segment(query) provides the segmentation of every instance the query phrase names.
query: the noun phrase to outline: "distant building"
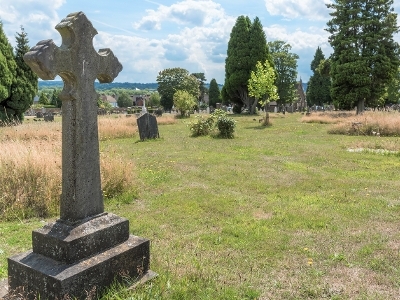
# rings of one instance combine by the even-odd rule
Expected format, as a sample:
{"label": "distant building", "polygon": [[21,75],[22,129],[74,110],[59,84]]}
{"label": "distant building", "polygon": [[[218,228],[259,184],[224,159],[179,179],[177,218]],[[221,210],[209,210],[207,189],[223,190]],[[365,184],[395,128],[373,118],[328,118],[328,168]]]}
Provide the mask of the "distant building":
{"label": "distant building", "polygon": [[150,95],[135,95],[131,96],[133,99],[133,105],[136,106],[143,106],[144,101],[146,101],[146,106],[148,106],[150,97]]}
{"label": "distant building", "polygon": [[110,96],[112,95],[104,95],[104,94],[100,96],[100,99],[105,102],[107,102],[114,108],[118,107],[117,100],[116,96],[114,95]]}

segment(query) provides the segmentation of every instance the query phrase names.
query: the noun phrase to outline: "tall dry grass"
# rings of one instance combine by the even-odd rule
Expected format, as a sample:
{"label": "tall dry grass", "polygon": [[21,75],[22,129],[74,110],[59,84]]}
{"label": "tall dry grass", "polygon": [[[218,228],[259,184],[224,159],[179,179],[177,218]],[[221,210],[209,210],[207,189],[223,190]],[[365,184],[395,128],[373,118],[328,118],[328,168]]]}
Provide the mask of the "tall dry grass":
{"label": "tall dry grass", "polygon": [[376,112],[368,111],[361,115],[357,115],[353,112],[325,112],[313,113],[307,116],[302,117],[302,122],[310,123],[333,124],[331,128],[329,128],[328,133],[334,134],[355,135],[366,135],[389,136],[400,136],[400,114],[397,112]]}
{"label": "tall dry grass", "polygon": [[355,115],[354,113],[348,112],[338,112],[335,111],[331,112],[314,112],[308,115],[303,116],[301,120],[305,123],[311,123],[330,124],[334,124],[342,122],[343,120],[351,117]]}
{"label": "tall dry grass", "polygon": [[[36,122],[22,124],[18,126],[0,127],[0,219],[21,219],[33,217],[46,217],[53,216],[59,213],[59,198],[61,194],[61,122]],[[114,154],[102,153],[100,157],[101,163],[101,172],[103,193],[107,199],[135,188],[135,182],[134,167],[131,163],[123,161],[119,156]],[[118,117],[99,117],[99,135],[101,140],[119,138],[134,137],[137,133],[136,118]],[[164,118],[166,123],[171,122],[168,118]]]}

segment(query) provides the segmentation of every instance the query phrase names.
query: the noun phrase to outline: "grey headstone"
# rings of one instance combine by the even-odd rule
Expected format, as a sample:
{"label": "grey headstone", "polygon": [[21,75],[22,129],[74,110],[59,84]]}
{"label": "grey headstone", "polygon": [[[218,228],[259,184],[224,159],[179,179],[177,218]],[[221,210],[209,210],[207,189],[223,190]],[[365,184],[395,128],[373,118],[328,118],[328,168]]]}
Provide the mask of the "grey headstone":
{"label": "grey headstone", "polygon": [[159,138],[159,134],[157,121],[156,117],[148,113],[145,113],[138,118],[137,121],[139,132],[140,138],[141,140]]}
{"label": "grey headstone", "polygon": [[54,120],[54,115],[50,113],[49,114],[45,114],[44,117],[44,121],[49,122],[53,122]]}
{"label": "grey headstone", "polygon": [[105,213],[101,188],[97,112],[97,95],[94,89],[94,82],[96,78],[102,83],[112,82],[123,68],[110,49],[101,49],[98,53],[94,50],[92,41],[97,32],[83,12],[71,13],[56,26],[62,37],[62,45],[58,48],[52,40],[41,41],[24,56],[25,62],[44,80],[54,79],[58,75],[64,80],[64,87],[60,97],[63,101],[62,128],[62,192],[60,204],[60,219],[32,233],[33,250],[8,258],[8,282],[10,294],[22,291],[27,299],[36,299],[39,294],[41,299],[87,298],[87,293],[94,291],[94,297],[116,279],[121,280],[123,276],[140,277],[148,272],[150,255],[149,240],[129,235],[129,221],[113,214]]}

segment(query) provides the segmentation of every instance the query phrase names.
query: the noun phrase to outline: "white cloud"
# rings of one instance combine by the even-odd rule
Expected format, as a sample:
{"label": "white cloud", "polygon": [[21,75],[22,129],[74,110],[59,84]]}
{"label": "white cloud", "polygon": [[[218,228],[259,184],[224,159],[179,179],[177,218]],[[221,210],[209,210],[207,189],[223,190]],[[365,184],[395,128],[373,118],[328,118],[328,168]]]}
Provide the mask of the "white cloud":
{"label": "white cloud", "polygon": [[[181,67],[185,68],[191,72],[204,72],[209,81],[213,77],[222,82],[224,71],[224,63],[230,32],[235,22],[236,18],[231,16],[227,16],[219,4],[212,1],[200,1],[187,0],[168,6],[160,5],[156,11],[152,10],[148,11],[148,15],[135,24],[136,28],[145,30],[160,29],[164,22],[172,22],[178,25],[174,28],[170,28],[168,35],[157,41],[152,42],[157,43],[158,49],[157,59],[150,59],[151,62],[157,60],[159,68],[156,74],[163,69],[173,67]],[[138,52],[146,52],[147,48],[144,48]],[[180,29],[179,25],[185,25]],[[154,81],[156,76],[150,81]]]}
{"label": "white cloud", "polygon": [[169,6],[160,5],[157,10],[146,10],[147,15],[140,20],[140,21],[133,24],[136,29],[147,30],[151,30],[155,29],[160,30],[162,22],[168,21],[184,25],[199,26],[206,26],[211,24],[220,18],[225,14],[220,4],[214,2],[210,0],[199,1],[189,0],[185,0]]}
{"label": "white cloud", "polygon": [[306,31],[298,29],[291,31],[287,28],[280,25],[273,25],[273,26],[263,28],[267,36],[267,40],[281,40],[286,42],[291,45],[293,50],[312,49],[316,49],[318,46],[323,47],[328,47],[328,39],[329,33],[322,28],[309,27]]}
{"label": "white cloud", "polygon": [[277,15],[285,17],[283,18],[293,19],[298,18],[312,20],[324,20],[329,18],[329,11],[325,5],[332,2],[329,0],[304,0],[300,1],[296,0],[265,0],[265,4],[268,12],[272,15]]}
{"label": "white cloud", "polygon": [[[36,40],[36,36],[40,36],[44,33],[51,33],[56,24],[60,21],[57,11],[67,0],[54,0],[50,1],[46,0],[1,0],[0,11],[0,18],[3,22],[3,28],[7,36],[14,36],[16,32],[20,32],[20,27],[22,24],[30,40]],[[11,45],[16,41],[10,40]],[[38,30],[42,31],[38,34]]]}

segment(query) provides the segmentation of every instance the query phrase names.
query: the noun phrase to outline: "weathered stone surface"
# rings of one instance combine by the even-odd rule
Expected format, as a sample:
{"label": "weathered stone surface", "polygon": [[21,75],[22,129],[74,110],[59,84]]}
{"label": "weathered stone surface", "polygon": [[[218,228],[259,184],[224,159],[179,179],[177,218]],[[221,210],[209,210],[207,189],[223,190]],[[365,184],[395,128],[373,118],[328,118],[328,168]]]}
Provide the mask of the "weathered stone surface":
{"label": "weathered stone surface", "polygon": [[101,292],[103,288],[108,286],[116,279],[120,279],[127,276],[132,278],[136,278],[145,274],[149,269],[149,240],[131,235],[127,241],[99,254],[80,261],[74,264],[66,264],[30,251],[12,257],[8,259],[9,276],[9,285],[13,291],[23,292],[27,299],[34,299],[40,293],[45,292],[46,295],[42,295],[40,299],[67,299],[67,294],[71,298],[75,297],[79,299],[87,299],[89,294],[94,296]]}
{"label": "weathered stone surface", "polygon": [[93,47],[93,38],[97,33],[90,22],[82,12],[70,14],[55,27],[62,36],[62,45],[58,48],[52,40],[41,41],[24,56],[25,62],[44,80],[53,79],[58,75],[64,80],[64,87],[61,93],[63,115],[62,120],[62,193],[60,205],[60,216],[62,220],[74,223],[91,216],[98,215],[104,211],[100,174],[99,149],[97,115],[97,94],[94,88],[94,82],[96,78],[102,83],[111,82],[123,68],[110,49],[101,49],[98,54]]}
{"label": "weathered stone surface", "polygon": [[159,134],[157,121],[156,117],[148,113],[145,113],[138,118],[137,121],[139,132],[140,138],[141,140],[159,138]]}
{"label": "weathered stone surface", "polygon": [[47,225],[40,229],[33,231],[32,238],[33,252],[43,255],[56,260],[70,264],[87,257],[108,249],[127,240],[129,236],[129,221],[114,214],[106,214],[74,226],[70,226],[61,222],[57,222]]}
{"label": "weathered stone surface", "polygon": [[62,129],[62,194],[60,204],[60,220],[32,233],[34,250],[8,258],[9,294],[5,299],[23,299],[12,297],[17,293],[24,293],[24,298],[33,299],[40,294],[40,299],[88,299],[88,295],[95,296],[114,281],[126,276],[134,278],[145,274],[149,269],[149,240],[129,235],[129,224],[128,220],[104,212],[100,175],[99,148],[97,118],[97,95],[94,89],[94,82],[96,78],[101,82],[111,82],[123,68],[109,49],[101,49],[98,54],[93,48],[92,41],[97,32],[83,13],[79,12],[69,15],[56,26],[62,37],[62,44],[59,48],[50,40],[40,42],[25,55],[24,59],[42,79],[52,79],[59,74],[64,82],[64,88],[60,96],[63,102]]}

